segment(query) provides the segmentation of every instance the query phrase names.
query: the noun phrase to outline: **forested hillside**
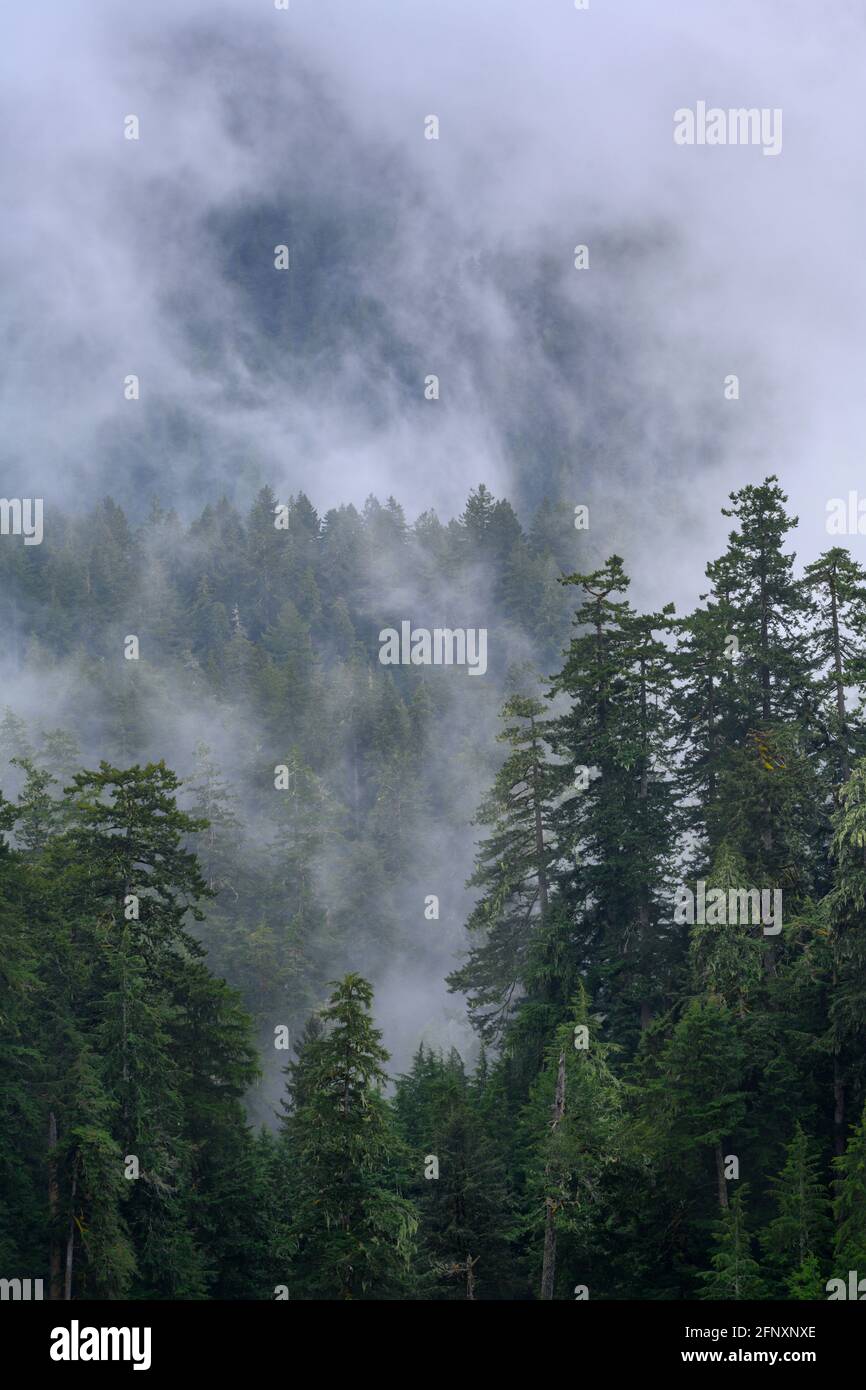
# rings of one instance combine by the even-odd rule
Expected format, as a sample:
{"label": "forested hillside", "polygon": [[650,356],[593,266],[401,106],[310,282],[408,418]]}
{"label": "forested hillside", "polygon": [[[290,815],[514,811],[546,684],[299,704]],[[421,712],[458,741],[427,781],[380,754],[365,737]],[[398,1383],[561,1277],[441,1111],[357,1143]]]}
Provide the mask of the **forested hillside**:
{"label": "forested hillside", "polygon": [[[391,993],[392,1032],[408,1062],[424,1024],[441,1044],[470,1036],[461,1003],[448,998],[444,978],[462,942],[474,837],[469,822],[498,765],[497,716],[507,689],[527,662],[551,670],[568,635],[571,603],[557,579],[575,567],[580,539],[569,507],[543,505],[524,533],[510,506],[479,487],[459,518],[444,526],[430,513],[409,527],[397,502],[368,500],[362,514],[349,505],[319,517],[308,499],[299,495],[278,515],[276,497],[264,489],[244,517],[225,501],[209,507],[188,527],[154,503],[148,523],[134,528],[111,502],[77,519],[54,516],[41,547],[0,546],[0,623],[5,636],[0,714],[0,768],[7,797],[19,791],[26,771],[8,760],[32,757],[63,785],[73,771],[107,759],[119,768],[162,759],[183,781],[182,808],[210,823],[194,844],[212,898],[203,932],[212,968],[241,989],[265,1054],[265,1082],[254,1102],[257,1119],[267,1121],[280,1096],[282,1060],[273,1056],[273,1029],[280,1023],[297,1033],[334,974],[357,968]],[[379,661],[379,630],[408,618],[418,625],[489,628],[488,670],[470,679],[465,668],[383,666]],[[423,916],[428,895],[441,899],[438,922]],[[126,660],[125,638],[138,637],[139,659]],[[289,786],[275,789],[276,767],[287,767]]]}
{"label": "forested hillside", "polygon": [[[527,521],[480,486],[448,525],[429,512],[410,525],[395,499],[318,514],[303,494],[286,505],[265,488],[246,516],[218,501],[188,526],[156,503],[138,528],[109,500],[91,514],[52,518],[42,545],[0,547],[0,621],[5,638],[0,819],[0,1268],[49,1281],[52,1297],[307,1299],[826,1299],[828,1280],[866,1266],[866,734],[860,692],[866,681],[866,573],[843,545],[799,560],[786,498],[774,477],[730,496],[727,550],[708,564],[703,596],[692,613],[639,611],[629,600],[628,562],[575,525],[572,508],[546,503]],[[380,631],[402,624],[487,630],[488,669],[380,663]],[[382,1031],[407,1053],[393,1065]]]}

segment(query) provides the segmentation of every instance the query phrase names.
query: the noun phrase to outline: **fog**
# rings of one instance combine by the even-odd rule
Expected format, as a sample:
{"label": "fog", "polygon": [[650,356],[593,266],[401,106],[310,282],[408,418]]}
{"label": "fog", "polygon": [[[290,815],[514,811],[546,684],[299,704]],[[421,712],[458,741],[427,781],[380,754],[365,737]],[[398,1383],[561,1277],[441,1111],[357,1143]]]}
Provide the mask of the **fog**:
{"label": "fog", "polygon": [[[394,494],[412,519],[431,506],[447,521],[480,481],[513,502],[525,524],[541,499],[590,506],[589,552],[625,556],[638,602],[690,606],[702,588],[703,564],[724,549],[727,524],[718,513],[730,490],[777,472],[802,523],[794,545],[808,559],[827,546],[826,500],[862,486],[864,422],[862,324],[866,316],[860,123],[850,117],[866,54],[866,17],[857,3],[595,0],[582,12],[568,0],[291,0],[287,12],[267,4],[153,0],[141,7],[52,1],[6,9],[1,46],[4,224],[0,237],[5,333],[0,493],[44,498],[46,539],[55,515],[111,495],[139,522],[155,494],[187,519],[224,492],[244,508],[266,481],[283,497],[305,490],[319,509]],[[378,966],[379,1003],[402,1061],[421,1020],[447,1038],[457,1028],[440,979],[457,945],[465,900],[457,888],[439,950]],[[777,158],[752,147],[678,147],[672,138],[674,110],[697,103],[782,109],[784,142]],[[151,708],[153,750],[182,766],[201,732],[229,760],[240,755],[236,728],[220,713],[163,688]],[[32,670],[4,669],[4,699],[36,721],[63,722],[64,685],[41,688]],[[468,819],[494,763],[495,707],[471,714],[482,754],[463,795]],[[456,845],[429,826],[430,858],[458,884],[471,865],[471,831]],[[126,375],[140,377],[140,400],[124,400]],[[274,270],[274,247],[289,247],[290,270]],[[377,588],[385,627],[391,601],[384,578]],[[589,247],[589,269],[574,269],[575,245]],[[140,139],[123,138],[127,115],[139,117]],[[425,400],[425,378],[439,376],[440,399]],[[727,375],[739,376],[739,400],[724,399]],[[425,139],[427,116],[438,116],[439,140]]]}

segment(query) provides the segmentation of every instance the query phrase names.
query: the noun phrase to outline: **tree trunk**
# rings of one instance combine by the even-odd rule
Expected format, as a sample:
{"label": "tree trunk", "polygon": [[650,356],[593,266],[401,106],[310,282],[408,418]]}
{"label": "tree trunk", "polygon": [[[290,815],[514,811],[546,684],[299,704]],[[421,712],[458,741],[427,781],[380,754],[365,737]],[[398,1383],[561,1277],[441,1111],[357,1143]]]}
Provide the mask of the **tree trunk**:
{"label": "tree trunk", "polygon": [[541,1301],[552,1300],[554,1287],[556,1250],[556,1232],[554,1222],[554,1205],[553,1200],[549,1195],[546,1200],[545,1230],[541,1289]]}
{"label": "tree trunk", "polygon": [[841,654],[835,572],[831,569],[828,577],[831,602],[834,672],[837,712],[840,725],[840,736],[843,742],[843,749],[841,767],[843,782],[847,781],[850,773],[848,758],[847,729]]}
{"label": "tree trunk", "polygon": [[72,1285],[74,1246],[75,1222],[74,1207],[77,1185],[77,1158],[72,1179],[70,1203],[70,1214],[69,1227],[66,1250],[66,1261],[64,1287],[64,1299],[69,1302],[72,1297]]}
{"label": "tree trunk", "polygon": [[595,628],[596,642],[596,662],[598,673],[598,688],[597,721],[600,729],[605,730],[607,722],[607,703],[605,697],[605,688],[601,674],[604,656],[604,633],[600,613],[600,604],[597,604],[597,613]]}
{"label": "tree trunk", "polygon": [[715,801],[716,789],[716,779],[714,767],[715,749],[715,710],[713,676],[710,672],[708,679],[707,731],[709,763],[707,787],[708,801],[710,805]]}
{"label": "tree trunk", "polygon": [[771,686],[768,653],[769,623],[766,566],[766,553],[762,549],[760,567],[761,646],[761,660],[760,675],[762,695],[762,717],[765,724],[769,724],[771,717],[771,705],[770,692]]}
{"label": "tree trunk", "polygon": [[[555,1223],[555,1215],[556,1205],[552,1196],[548,1194],[545,1200],[545,1230],[541,1290],[541,1300],[552,1300],[554,1294],[556,1251],[557,1241]],[[565,1107],[565,1063],[564,1054],[560,1054],[555,1095],[553,1106],[551,1131],[555,1131],[564,1113]],[[545,1173],[549,1183],[550,1173],[549,1166]]]}
{"label": "tree trunk", "polygon": [[49,1115],[48,1148],[48,1199],[51,1231],[50,1238],[50,1300],[60,1301],[62,1297],[61,1268],[61,1249],[57,1229],[59,1213],[59,1186],[57,1174],[57,1145],[58,1141],[56,1120],[53,1110]]}

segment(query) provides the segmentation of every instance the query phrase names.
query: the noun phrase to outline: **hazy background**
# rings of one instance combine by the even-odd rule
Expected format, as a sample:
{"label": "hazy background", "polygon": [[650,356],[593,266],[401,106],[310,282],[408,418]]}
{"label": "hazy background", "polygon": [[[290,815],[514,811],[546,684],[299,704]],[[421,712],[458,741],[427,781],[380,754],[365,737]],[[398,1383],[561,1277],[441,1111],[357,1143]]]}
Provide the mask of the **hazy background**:
{"label": "hazy background", "polygon": [[[5,9],[2,49],[3,493],[45,496],[46,506],[109,491],[135,514],[154,492],[185,508],[222,489],[246,495],[262,479],[285,491],[305,488],[319,507],[394,491],[411,513],[432,505],[451,515],[478,479],[526,504],[545,494],[596,502],[592,525],[614,535],[655,595],[660,532],[666,560],[659,597],[694,593],[693,561],[720,530],[716,511],[730,487],[777,469],[802,516],[804,538],[823,536],[825,500],[863,479],[864,207],[860,109],[866,26],[859,3],[596,0],[582,13],[567,0],[291,0],[288,13],[269,4],[150,0],[146,6],[51,1]],[[697,102],[783,108],[783,153],[765,158],[759,148],[674,146],[672,110]],[[142,401],[125,403],[121,384],[128,371],[141,375]],[[274,272],[273,245],[291,246],[293,270]],[[741,401],[723,401],[725,373],[740,375]],[[441,376],[441,401],[423,401],[423,377]],[[572,247],[590,245],[591,270],[573,270]],[[122,138],[127,113],[141,118],[140,142]],[[441,140],[424,140],[425,115],[439,115]]]}
{"label": "hazy background", "polygon": [[[54,507],[77,509],[109,493],[138,521],[155,494],[187,518],[224,492],[244,508],[264,481],[284,497],[303,488],[319,510],[393,492],[410,518],[431,506],[447,521],[481,480],[528,517],[541,499],[591,505],[591,550],[625,555],[640,602],[693,604],[707,557],[722,553],[727,524],[718,514],[729,490],[777,471],[802,521],[796,545],[807,559],[826,546],[825,501],[866,485],[863,324],[866,319],[866,224],[861,142],[866,16],[857,0],[820,7],[802,0],[593,0],[585,13],[563,0],[293,0],[285,13],[268,1],[152,0],[141,6],[54,0],[5,8],[0,39],[3,353],[0,368],[0,495],[44,497],[46,538]],[[710,105],[783,108],[783,150],[775,159],[755,148],[674,146],[673,111],[702,99]],[[378,981],[401,1045],[444,999],[444,958]],[[16,707],[61,715],[68,692],[0,663],[3,688]],[[207,711],[175,712],[164,727],[168,753],[204,733],[219,752],[233,732],[209,727]],[[459,849],[447,838],[434,851],[457,884],[471,863],[472,833]],[[123,400],[126,374],[141,377],[141,401]],[[277,243],[291,247],[291,271],[272,268]],[[424,401],[424,376],[440,376],[441,400]],[[740,376],[740,401],[723,400],[726,374]],[[573,269],[575,244],[589,244],[590,270]],[[487,709],[479,741],[491,749],[495,712]],[[122,138],[126,115],[139,116],[141,140]],[[450,952],[462,908],[456,903],[443,938]],[[440,140],[423,138],[427,115],[440,117]],[[468,809],[486,781],[462,788]]]}

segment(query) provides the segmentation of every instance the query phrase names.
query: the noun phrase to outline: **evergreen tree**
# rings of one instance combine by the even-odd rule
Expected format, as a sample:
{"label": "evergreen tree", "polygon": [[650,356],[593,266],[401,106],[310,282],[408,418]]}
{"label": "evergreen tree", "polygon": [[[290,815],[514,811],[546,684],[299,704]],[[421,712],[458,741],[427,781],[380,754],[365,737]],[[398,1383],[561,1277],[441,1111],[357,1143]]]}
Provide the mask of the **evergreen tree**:
{"label": "evergreen tree", "polygon": [[553,1299],[566,1284],[557,1272],[559,1248],[564,1240],[569,1253],[568,1280],[575,1269],[588,1267],[588,1253],[604,1216],[601,1188],[606,1169],[619,1160],[620,1090],[609,1064],[609,1049],[598,1036],[588,1012],[586,995],[578,992],[570,1021],[557,1028],[521,1121],[526,1165],[525,1199],[526,1225],[538,1263],[540,1300]]}
{"label": "evergreen tree", "polygon": [[512,749],[496,777],[491,793],[478,812],[477,822],[492,827],[492,835],[481,844],[469,886],[484,889],[467,925],[470,931],[483,936],[479,944],[471,947],[466,964],[448,976],[449,988],[468,993],[470,1016],[486,1041],[500,1036],[515,1008],[518,991],[525,982],[527,960],[534,931],[544,931],[550,904],[551,870],[556,854],[551,827],[551,802],[553,778],[545,745],[547,727],[541,702],[515,694],[504,704],[503,717],[507,722],[498,738]]}
{"label": "evergreen tree", "polygon": [[446,1059],[426,1051],[420,1046],[409,1074],[399,1080],[394,1104],[399,1126],[413,1153],[412,1195],[419,1212],[423,1255],[428,1264],[426,1295],[453,1299],[502,1297],[515,1287],[510,1268],[516,1225],[502,1149],[485,1127],[473,1087],[454,1049]]}
{"label": "evergreen tree", "polygon": [[816,703],[820,702],[823,742],[834,783],[844,782],[849,774],[852,760],[865,752],[857,743],[846,706],[846,688],[862,681],[864,674],[863,640],[866,632],[866,573],[845,548],[833,547],[804,568],[804,583],[810,595],[812,606],[809,642],[813,665],[817,672]]}
{"label": "evergreen tree", "polygon": [[730,495],[731,508],[722,508],[722,515],[733,518],[739,525],[730,533],[728,549],[723,559],[707,566],[708,577],[719,584],[726,602],[737,616],[733,634],[738,640],[735,695],[741,736],[756,728],[768,728],[776,721],[801,710],[803,690],[808,684],[809,663],[806,655],[801,622],[807,610],[807,601],[793,575],[794,555],[783,550],[787,535],[798,523],[785,511],[787,498],[773,474],[760,485],[750,485]]}
{"label": "evergreen tree", "polygon": [[857,1113],[866,1099],[866,1074],[864,1070],[864,1044],[866,1040],[866,952],[863,941],[862,916],[866,900],[866,758],[854,764],[849,779],[840,790],[840,806],[833,819],[834,831],[831,849],[834,866],[833,887],[822,904],[824,910],[831,952],[832,971],[828,1015],[827,1044],[833,1058],[834,1130],[836,1156],[840,1156],[844,1141],[846,1113]]}
{"label": "evergreen tree", "polygon": [[574,856],[574,868],[563,887],[579,925],[575,948],[582,954],[592,995],[614,1014],[635,1046],[638,1026],[645,1027],[668,991],[673,962],[679,952],[678,934],[670,929],[670,861],[675,836],[674,787],[666,775],[671,732],[668,702],[673,679],[666,648],[655,634],[669,622],[669,612],[639,616],[622,597],[630,583],[616,554],[597,572],[569,576],[563,583],[579,587],[584,598],[573,619],[580,634],[573,638],[561,672],[553,679],[553,693],[568,698],[569,710],[553,723],[551,738],[554,753],[562,760],[558,784],[567,797],[559,803],[553,825],[562,857]]}
{"label": "evergreen tree", "polygon": [[746,1099],[742,1089],[745,1063],[745,1049],[735,1016],[723,1001],[711,997],[704,1000],[692,1000],[657,1057],[648,1057],[649,1068],[645,1083],[644,1103],[654,1111],[664,1148],[683,1182],[693,1185],[699,1212],[706,1209],[705,1200],[710,1190],[708,1160],[712,1160],[712,1183],[718,1204],[724,1209],[729,1203],[725,1169],[724,1142],[734,1134],[746,1111]]}
{"label": "evergreen tree", "polygon": [[715,1236],[715,1251],[711,1259],[711,1270],[701,1274],[702,1298],[712,1300],[739,1300],[760,1299],[766,1296],[766,1289],[760,1269],[751,1252],[752,1243],[747,1228],[745,1202],[749,1185],[742,1183],[730,1204],[723,1211],[717,1225]]}
{"label": "evergreen tree", "polygon": [[324,1034],[308,1042],[290,1081],[291,1108],[284,1122],[284,1159],[290,1207],[289,1230],[297,1248],[292,1267],[292,1294],[297,1298],[356,1299],[404,1297],[411,1294],[411,1267],[418,1216],[412,1203],[401,1194],[406,1180],[406,1157],[381,1091],[387,1078],[381,1066],[388,1058],[370,1018],[372,991],[368,983],[352,973],[335,986],[328,1006],[321,1012]]}
{"label": "evergreen tree", "polygon": [[766,1255],[790,1285],[792,1280],[801,1289],[807,1286],[815,1262],[819,1270],[829,1242],[831,1227],[829,1216],[830,1202],[820,1171],[820,1161],[814,1142],[810,1141],[798,1120],[794,1135],[786,1151],[786,1162],[774,1184],[774,1194],[778,1213],[761,1237],[761,1245]]}
{"label": "evergreen tree", "polygon": [[866,1107],[859,1122],[853,1128],[844,1152],[833,1161],[839,1177],[838,1192],[834,1205],[836,1221],[835,1262],[834,1274],[849,1270],[861,1270],[866,1268]]}

